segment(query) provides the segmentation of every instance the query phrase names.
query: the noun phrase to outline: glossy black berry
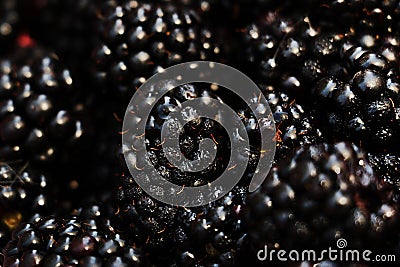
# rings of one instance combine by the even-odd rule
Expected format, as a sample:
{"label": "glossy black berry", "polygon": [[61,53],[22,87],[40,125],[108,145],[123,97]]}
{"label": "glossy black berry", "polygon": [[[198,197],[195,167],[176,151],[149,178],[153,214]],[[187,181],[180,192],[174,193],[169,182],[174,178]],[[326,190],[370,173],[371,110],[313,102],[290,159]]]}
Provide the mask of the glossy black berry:
{"label": "glossy black berry", "polygon": [[395,193],[394,197],[397,202],[399,199],[399,194],[400,182],[397,174],[400,169],[400,156],[396,153],[372,153],[368,155],[369,157],[369,161],[374,170],[379,176],[382,180],[393,186]]}
{"label": "glossy black berry", "polygon": [[249,209],[248,218],[250,238],[257,249],[261,249],[265,244],[287,249],[292,248],[312,248],[317,249],[334,244],[338,238],[344,238],[352,243],[348,245],[357,248],[363,248],[370,247],[379,250],[394,250],[398,239],[395,229],[398,222],[398,209],[392,198],[393,190],[377,178],[368,162],[367,156],[357,147],[348,143],[337,143],[333,145],[324,144],[300,148],[292,157],[282,162],[272,170],[264,183],[258,191],[250,195],[248,201]]}
{"label": "glossy black berry", "polygon": [[168,4],[145,3],[137,2],[131,5],[126,1],[119,2],[115,1],[109,1],[103,5],[101,9],[97,10],[98,24],[98,34],[99,40],[93,54],[93,59],[95,63],[95,74],[100,80],[105,82],[106,88],[113,96],[118,91],[123,97],[123,105],[129,100],[138,87],[154,74],[170,66],[180,63],[195,60],[217,60],[221,50],[215,43],[213,33],[205,27],[199,15],[195,10],[187,7],[181,8]]}
{"label": "glossy black berry", "polygon": [[[92,266],[96,264],[103,266],[123,266],[140,266],[146,264],[140,248],[136,248],[134,244],[126,241],[113,229],[106,217],[98,206],[91,206],[87,208],[79,210],[76,215],[68,217],[47,217],[41,216],[34,218],[18,227],[13,233],[12,239],[5,248],[4,253],[4,266],[12,266],[13,262],[21,261],[30,266],[38,265],[43,266],[56,266],[61,264],[87,266]],[[88,212],[89,210],[98,212]]]}
{"label": "glossy black berry", "polygon": [[24,159],[39,162],[46,162],[61,158],[67,149],[82,140],[86,133],[85,124],[80,116],[80,112],[84,105],[78,99],[79,93],[74,86],[74,80],[69,69],[63,67],[55,54],[45,51],[37,47],[31,47],[20,50],[15,56],[0,61],[0,74],[2,78],[0,86],[0,104],[1,108],[0,121],[1,126],[0,137],[1,150],[0,157],[3,161],[8,161]]}
{"label": "glossy black berry", "polygon": [[21,162],[11,162],[8,164],[3,161],[0,165],[0,209],[1,213],[0,218],[0,247],[4,247],[9,238],[11,233],[21,222],[26,220],[36,213],[49,214],[53,206],[51,196],[48,191],[49,183],[47,175],[29,166],[29,163]]}
{"label": "glossy black berry", "polygon": [[313,114],[285,93],[277,91],[271,86],[261,86],[261,89],[266,97],[274,117],[276,128],[276,135],[275,139],[276,143],[276,149],[275,160],[278,161],[284,158],[296,148],[306,145],[314,144],[322,142],[324,138],[316,123],[316,119]]}

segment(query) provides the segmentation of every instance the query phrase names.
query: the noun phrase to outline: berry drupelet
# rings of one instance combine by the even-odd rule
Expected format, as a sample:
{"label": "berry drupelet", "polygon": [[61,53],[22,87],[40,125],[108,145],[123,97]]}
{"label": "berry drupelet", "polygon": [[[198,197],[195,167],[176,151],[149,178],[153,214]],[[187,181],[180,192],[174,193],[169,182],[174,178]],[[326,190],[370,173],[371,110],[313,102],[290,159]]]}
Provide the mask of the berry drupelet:
{"label": "berry drupelet", "polygon": [[363,249],[367,248],[376,251],[394,252],[398,241],[398,234],[397,230],[399,221],[398,207],[392,200],[393,192],[389,186],[376,177],[363,152],[353,144],[341,142],[333,145],[323,144],[303,147],[296,151],[293,156],[273,169],[260,189],[248,197],[248,213],[249,233],[251,242],[258,251],[266,244],[277,247],[287,249],[306,248],[319,249],[335,245],[336,239],[343,238],[352,242],[348,247]]}

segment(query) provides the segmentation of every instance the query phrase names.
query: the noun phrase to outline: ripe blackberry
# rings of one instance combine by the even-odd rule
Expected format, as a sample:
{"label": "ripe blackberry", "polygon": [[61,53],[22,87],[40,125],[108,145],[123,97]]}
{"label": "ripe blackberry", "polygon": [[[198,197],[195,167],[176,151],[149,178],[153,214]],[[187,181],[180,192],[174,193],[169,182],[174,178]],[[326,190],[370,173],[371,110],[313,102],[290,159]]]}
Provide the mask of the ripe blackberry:
{"label": "ripe blackberry", "polygon": [[105,88],[110,91],[112,96],[119,94],[123,97],[120,105],[124,106],[139,86],[148,78],[157,72],[172,65],[193,60],[215,60],[220,53],[219,47],[214,44],[214,37],[212,32],[204,28],[200,17],[195,11],[189,8],[178,8],[168,4],[149,4],[133,1],[108,1],[97,12],[98,16],[98,34],[99,40],[98,45],[93,54],[96,67],[95,74],[100,81],[105,81]]}
{"label": "ripe blackberry", "polygon": [[4,48],[11,48],[12,46],[11,41],[15,39],[20,18],[17,10],[17,2],[12,0],[5,0],[0,3],[0,44],[2,48],[0,53],[2,54],[8,50]]}
{"label": "ripe blackberry", "polygon": [[35,217],[30,221],[23,224],[14,231],[12,240],[8,243],[4,250],[4,261],[3,266],[14,266],[20,264],[30,266],[36,265],[47,266],[69,265],[90,266],[140,266],[147,265],[140,249],[122,239],[120,235],[116,232],[110,224],[108,219],[104,216],[98,206],[93,206],[79,211],[77,215],[66,217]]}
{"label": "ripe blackberry", "polygon": [[189,257],[182,257],[188,253],[193,254],[198,264],[209,265],[234,266],[238,265],[238,260],[237,251],[240,241],[248,230],[244,220],[247,205],[246,201],[247,195],[247,187],[238,186],[222,198],[204,208],[201,212],[197,211],[197,215],[190,223],[189,241],[193,241],[179,255],[178,262],[183,265]]}
{"label": "ripe blackberry", "polygon": [[281,92],[277,92],[272,86],[260,86],[267,99],[273,114],[276,125],[276,148],[275,161],[277,162],[285,157],[295,149],[302,146],[316,144],[324,141],[325,138],[319,129],[315,116],[311,112],[301,105],[295,102],[296,100]]}
{"label": "ripe blackberry", "polygon": [[[394,43],[396,34],[399,29],[395,25],[397,20],[392,18],[396,12],[393,7],[377,5],[375,9],[369,7],[367,3],[356,1],[324,1],[313,10],[287,17],[278,10],[273,11],[263,16],[244,30],[242,36],[244,41],[242,45],[246,52],[241,60],[248,63],[243,70],[248,72],[255,79],[267,84],[273,85],[280,88],[287,93],[294,94],[303,103],[310,104],[310,92],[309,88],[313,88],[320,79],[327,76],[346,77],[353,75],[354,68],[347,65],[341,54],[341,47],[351,40],[354,44],[370,49],[374,48],[374,53],[379,53],[379,49],[386,50],[387,55],[398,57],[396,53],[397,48],[392,47],[398,45]],[[387,47],[389,39],[391,43],[391,47]]]}
{"label": "ripe blackberry", "polygon": [[44,214],[50,210],[52,206],[49,201],[48,184],[48,180],[47,175],[41,173],[33,169],[29,166],[20,162],[8,163],[10,164],[4,163],[0,163],[0,247],[2,248],[9,239],[12,230],[14,230],[22,221],[26,220],[36,213]]}
{"label": "ripe blackberry", "polygon": [[343,38],[338,32],[324,31],[317,27],[306,14],[302,14],[302,16],[286,17],[277,12],[271,12],[261,18],[260,22],[252,24],[246,28],[243,34],[244,44],[246,51],[244,61],[248,63],[243,70],[249,69],[253,78],[257,81],[280,88],[283,92],[291,94],[295,96],[303,103],[309,104],[309,92],[307,88],[312,88],[319,79],[330,73],[336,73],[345,72],[345,70],[338,70],[339,63],[338,58],[339,53],[338,46]]}
{"label": "ripe blackberry", "polygon": [[276,62],[274,57],[282,40],[287,34],[293,30],[297,20],[296,18],[286,17],[278,13],[269,12],[240,31],[241,33],[238,40],[242,40],[242,46],[244,49],[244,53],[239,54],[237,67],[244,71],[248,75],[259,82],[265,74],[266,77],[273,77],[276,72]]}
{"label": "ripe blackberry", "polygon": [[[242,180],[243,184],[249,183],[250,179],[244,178],[253,174],[258,163],[261,144],[259,126],[256,119],[244,101],[239,97],[229,90],[220,86],[203,83],[191,83],[175,88],[166,94],[156,103],[148,117],[145,133],[145,144],[148,157],[140,157],[135,166],[140,166],[145,161],[153,165],[160,175],[174,184],[188,186],[201,186],[213,181],[225,171],[229,162],[239,161],[246,157],[248,158],[247,170]],[[184,102],[201,97],[209,97],[221,104],[231,107],[238,112],[236,118],[241,120],[244,125],[235,126],[235,122],[230,121],[234,116],[225,118],[219,115],[219,110],[214,109],[216,116],[224,122],[231,122],[235,128],[231,130],[231,137],[226,130],[216,119],[201,117],[197,119],[193,117],[199,111],[189,106],[181,109]],[[210,163],[206,168],[193,172],[183,171],[170,162],[166,155],[178,157],[181,153],[190,160],[209,159]],[[161,133],[162,128],[166,129],[167,136],[179,138],[179,151],[172,147],[162,148],[163,143]],[[169,117],[169,113],[175,110],[183,115],[184,125],[173,124],[163,125]],[[215,159],[209,151],[202,152],[199,148],[200,142],[204,139],[212,140],[216,149]],[[231,141],[240,152],[232,157],[225,157],[230,153]],[[132,152],[132,146],[124,144],[122,149],[124,154]],[[249,137],[249,147],[241,143],[246,134],[246,130]],[[267,117],[265,121],[265,127],[271,127],[271,118]],[[135,143],[137,139],[132,135],[127,136]],[[180,126],[184,129],[181,133],[177,130]],[[256,96],[253,101],[259,101]],[[204,102],[204,107],[210,103]]]}
{"label": "ripe blackberry", "polygon": [[80,117],[84,109],[84,105],[79,100],[79,93],[74,86],[74,81],[69,70],[63,67],[55,54],[46,51],[34,46],[18,50],[11,58],[1,60],[0,65],[1,82],[0,87],[0,161],[11,161],[15,159],[23,159],[36,162],[47,162],[53,159],[65,156],[67,151],[72,151],[75,145],[86,136],[85,124]]}
{"label": "ripe blackberry", "polygon": [[248,197],[248,220],[251,243],[257,251],[265,246],[287,249],[303,249],[307,248],[319,250],[336,244],[336,239],[343,238],[349,241],[348,248],[369,249],[376,252],[389,251],[394,252],[399,236],[396,230],[399,222],[399,213],[397,205],[393,204],[392,197],[393,193],[389,187],[375,176],[365,154],[353,144],[343,142],[332,145],[324,144],[300,148],[288,161],[283,161],[271,171],[261,188]]}
{"label": "ripe blackberry", "polygon": [[[178,208],[161,203],[144,193],[131,176],[123,176],[122,181],[115,194],[117,210],[116,225],[129,236],[143,242],[145,251],[158,256],[160,263],[168,261],[180,265],[190,264],[192,261],[200,263],[219,263],[227,261],[234,257],[236,244],[244,230],[241,219],[245,203],[245,187],[240,186],[221,199],[204,207],[192,208]],[[195,83],[180,86],[169,92],[156,104],[148,118],[146,130],[146,142],[149,159],[159,173],[165,178],[176,184],[184,186],[200,186],[212,181],[220,175],[227,165],[227,160],[225,156],[230,150],[229,136],[219,123],[211,119],[190,120],[184,127],[184,131],[180,136],[179,143],[181,151],[187,158],[196,159],[202,156],[198,153],[200,139],[207,138],[214,140],[217,150],[216,160],[205,170],[195,173],[181,171],[169,163],[165,156],[165,152],[161,146],[161,128],[168,117],[170,112],[179,108],[184,101],[204,96],[209,96],[237,109],[250,136],[257,136],[257,125],[250,116],[245,104],[239,101],[238,97],[221,87],[200,83]],[[250,157],[248,173],[255,172],[252,168],[258,161],[259,150],[256,142],[245,156]],[[244,177],[242,183],[246,185],[250,181]],[[191,240],[202,239],[198,244],[194,244]],[[191,114],[191,110],[187,110],[186,114]]]}
{"label": "ripe blackberry", "polygon": [[210,12],[210,9],[214,7],[217,3],[217,1],[213,0],[157,0],[153,1],[149,0],[141,0],[143,1],[138,1],[141,2],[151,3],[168,4],[173,5],[177,7],[188,7],[198,12],[203,16]]}
{"label": "ripe blackberry", "polygon": [[[350,43],[342,45],[343,50],[341,59],[349,65],[348,77],[338,77],[334,75],[323,78],[319,81],[313,90],[313,96],[317,106],[324,108],[319,117],[327,127],[332,129],[331,133],[332,138],[341,139],[345,138],[359,143],[372,151],[381,151],[394,148],[395,144],[398,144],[400,124],[399,110],[400,104],[400,91],[399,74],[396,66],[399,66],[398,48],[390,45],[385,47],[384,52],[378,53]],[[388,53],[392,48],[394,53]]]}
{"label": "ripe blackberry", "polygon": [[[236,244],[245,231],[245,226],[243,222],[243,216],[246,204],[245,198],[247,190],[243,187],[236,187],[228,194],[219,200],[208,205],[194,208],[185,208],[166,205],[148,196],[134,181],[131,176],[122,176],[121,184],[115,193],[115,197],[117,209],[114,226],[131,239],[138,241],[150,258],[154,258],[154,263],[159,264],[185,266],[193,264],[221,264],[226,262],[225,257],[235,257],[236,251]],[[236,264],[236,259],[231,260]]]}
{"label": "ripe blackberry", "polygon": [[[206,157],[199,152],[199,144],[202,139],[207,138],[213,140],[217,148],[217,152],[215,160],[204,170],[197,172],[184,172],[170,163],[166,157],[167,153],[171,155],[177,153],[171,149],[165,151],[162,149],[161,132],[162,127],[167,127],[163,124],[169,117],[169,113],[180,108],[183,102],[200,97],[210,97],[218,100],[223,101],[218,95],[225,95],[221,91],[227,92],[223,88],[212,91],[210,85],[201,83],[194,83],[178,87],[168,93],[157,103],[149,117],[146,129],[146,143],[150,161],[159,172],[168,180],[178,185],[193,186],[200,186],[212,181],[221,175],[230,160],[223,156],[230,151],[230,144],[229,137],[225,129],[215,120],[204,118],[189,121],[184,127],[184,132],[180,134],[179,139],[180,151],[187,158],[194,160]],[[197,111],[188,108],[181,111],[190,114]],[[175,134],[177,130],[171,129],[170,134]],[[178,125],[168,125],[175,128]]]}

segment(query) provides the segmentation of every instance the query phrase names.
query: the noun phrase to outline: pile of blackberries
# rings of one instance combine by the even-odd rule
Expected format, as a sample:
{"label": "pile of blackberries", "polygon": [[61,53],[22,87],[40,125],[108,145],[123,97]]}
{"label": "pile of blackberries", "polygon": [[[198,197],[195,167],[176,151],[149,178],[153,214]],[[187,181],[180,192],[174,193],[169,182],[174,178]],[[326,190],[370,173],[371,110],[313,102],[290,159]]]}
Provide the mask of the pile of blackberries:
{"label": "pile of blackberries", "polygon": [[[278,249],[321,249],[335,246],[337,239],[347,239],[351,248],[400,255],[400,1],[352,0],[339,1],[333,0],[276,1],[268,0],[82,0],[2,0],[0,7],[0,265],[7,266],[227,266],[258,265],[257,252],[266,245]],[[216,120],[203,118],[188,123],[179,137],[180,152],[191,160],[200,159],[199,144],[203,138],[212,138],[218,150],[215,160],[206,170],[194,173],[182,171],[168,161],[162,148],[161,130],[170,112],[192,99],[207,96],[231,106],[241,119],[251,140],[247,153],[248,167],[242,179],[228,194],[208,205],[190,208],[167,205],[151,197],[135,182],[124,161],[121,141],[123,117],[130,99],[147,79],[171,66],[190,61],[214,61],[235,67],[253,80],[268,101],[276,127],[276,152],[272,168],[265,181],[255,192],[249,194],[248,185],[262,153],[259,125],[253,113],[236,95],[219,86],[202,83],[187,84],[173,89],[157,102],[148,119],[145,133],[147,153],[157,172],[169,181],[180,186],[202,186],[214,181],[227,167],[231,146],[228,133]],[[333,262],[323,260],[322,265],[334,266]],[[309,266],[317,262],[292,263]]]}

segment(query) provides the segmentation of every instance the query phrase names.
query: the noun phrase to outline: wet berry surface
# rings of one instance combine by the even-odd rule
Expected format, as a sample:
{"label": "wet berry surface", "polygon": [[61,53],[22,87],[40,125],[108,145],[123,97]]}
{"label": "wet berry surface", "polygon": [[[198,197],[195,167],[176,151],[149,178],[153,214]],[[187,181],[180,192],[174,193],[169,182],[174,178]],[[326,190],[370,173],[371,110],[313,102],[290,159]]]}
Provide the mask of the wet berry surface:
{"label": "wet berry surface", "polygon": [[[399,256],[400,234],[400,2],[396,0],[303,1],[241,0],[111,0],[107,1],[3,0],[0,5],[0,265],[5,267],[18,266],[227,266],[262,265],[256,254],[265,247],[288,250],[312,249],[318,252],[335,246],[340,239],[347,240],[347,248]],[[147,162],[166,180],[183,188],[209,185],[228,169],[232,144],[229,134],[216,118],[190,118],[179,133],[177,124],[168,124],[168,133],[178,136],[179,149],[163,148],[162,130],[171,113],[181,110],[183,103],[201,99],[204,107],[208,105],[206,96],[231,107],[242,123],[250,145],[232,158],[239,165],[247,158],[247,167],[240,182],[221,198],[204,206],[180,207],[165,204],[145,192],[137,183],[137,179],[152,180],[152,175],[144,173],[132,178],[123,154],[138,147],[122,145],[121,136],[127,134],[144,139],[147,156],[134,163]],[[271,115],[258,122],[256,116],[242,99],[222,86],[197,82],[178,86],[156,101],[146,121],[145,132],[138,136],[121,130],[128,103],[146,81],[169,67],[191,61],[213,61],[234,67],[252,79],[269,105]],[[249,184],[263,155],[261,129],[273,126],[274,121],[276,150],[270,172],[257,190],[249,193]],[[210,153],[201,152],[200,145],[203,139],[211,140],[217,151],[209,167],[197,172],[184,171],[173,165],[166,156],[185,157],[191,161],[211,158]],[[335,263],[326,259],[293,262],[288,266],[344,266],[344,262]],[[142,107],[154,102],[154,94],[148,94]],[[193,115],[197,110],[186,107],[185,114]],[[259,96],[253,96],[252,103],[260,103]],[[234,140],[243,140],[238,131]],[[258,110],[268,110],[264,105],[258,105]],[[370,266],[366,262],[351,266]]]}

